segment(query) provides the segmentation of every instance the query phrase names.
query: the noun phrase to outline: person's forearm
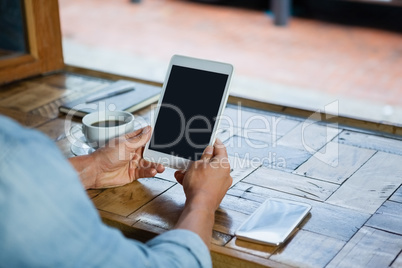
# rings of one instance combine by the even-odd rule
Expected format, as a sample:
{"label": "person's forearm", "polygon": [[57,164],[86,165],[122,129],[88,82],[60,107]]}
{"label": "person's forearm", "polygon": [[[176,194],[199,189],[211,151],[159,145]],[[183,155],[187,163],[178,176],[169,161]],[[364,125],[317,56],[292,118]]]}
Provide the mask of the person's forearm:
{"label": "person's forearm", "polygon": [[94,162],[91,156],[89,155],[82,155],[84,156],[79,156],[73,157],[68,159],[69,161],[78,173],[81,181],[85,189],[88,189],[94,187],[96,179],[97,173],[96,167],[94,167]]}
{"label": "person's forearm", "polygon": [[215,211],[202,204],[192,201],[187,202],[183,211],[174,229],[184,229],[192,231],[198,234],[208,247],[210,244],[215,217]]}

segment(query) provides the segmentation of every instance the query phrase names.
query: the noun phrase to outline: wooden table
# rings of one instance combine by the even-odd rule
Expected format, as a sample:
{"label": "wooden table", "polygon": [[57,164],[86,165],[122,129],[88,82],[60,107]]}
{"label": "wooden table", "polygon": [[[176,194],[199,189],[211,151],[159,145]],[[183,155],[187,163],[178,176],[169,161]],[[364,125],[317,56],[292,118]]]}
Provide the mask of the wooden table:
{"label": "wooden table", "polygon": [[[303,110],[241,99],[231,96],[225,114],[235,122],[230,126],[229,120],[223,122],[220,135],[227,147],[231,157],[234,182],[216,213],[211,250],[214,267],[258,267],[262,266],[283,267],[402,267],[402,142],[400,136],[395,136],[391,133],[401,134],[401,128],[339,117],[331,118],[328,122],[305,119],[312,113]],[[80,73],[63,72],[17,82],[0,88],[0,113],[12,117],[22,124],[46,133],[59,147],[66,156],[71,158],[70,143],[64,130],[65,117],[57,112],[60,104],[96,90],[120,77],[107,74],[85,71],[92,76],[82,75],[83,70],[68,68]],[[123,187],[101,190],[89,190],[88,194],[98,209],[105,223],[118,228],[128,237],[145,241],[173,227],[179,216],[185,200],[182,188],[173,177],[170,169],[155,178],[141,179]],[[276,197],[306,202],[312,205],[311,213],[302,223],[299,231],[284,244],[278,247],[260,245],[235,239],[234,231],[268,197]],[[137,118],[149,119],[150,108],[136,112]],[[240,107],[238,101],[242,104],[259,108]],[[311,118],[326,118],[321,113]],[[249,161],[240,161],[246,157]],[[74,123],[79,124],[79,118]]]}

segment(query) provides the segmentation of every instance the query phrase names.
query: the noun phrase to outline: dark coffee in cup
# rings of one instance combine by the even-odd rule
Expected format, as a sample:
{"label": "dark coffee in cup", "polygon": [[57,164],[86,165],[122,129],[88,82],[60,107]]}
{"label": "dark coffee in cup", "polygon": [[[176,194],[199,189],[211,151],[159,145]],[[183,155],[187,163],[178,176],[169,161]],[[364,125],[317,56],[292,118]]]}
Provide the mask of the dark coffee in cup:
{"label": "dark coffee in cup", "polygon": [[100,121],[92,123],[91,126],[96,127],[112,127],[119,126],[126,123],[125,121],[117,120],[108,120],[104,121]]}

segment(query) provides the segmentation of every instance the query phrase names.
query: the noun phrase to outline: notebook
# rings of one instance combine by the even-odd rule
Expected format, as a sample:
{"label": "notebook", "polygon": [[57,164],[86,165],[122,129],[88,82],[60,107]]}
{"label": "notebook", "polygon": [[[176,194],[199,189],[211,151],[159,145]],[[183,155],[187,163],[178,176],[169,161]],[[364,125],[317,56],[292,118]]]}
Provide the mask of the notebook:
{"label": "notebook", "polygon": [[59,107],[59,111],[67,114],[71,114],[75,116],[82,117],[89,113],[104,110],[120,110],[122,111],[133,112],[145,107],[158,100],[161,92],[161,87],[150,85],[124,80],[119,80],[111,84],[100,90],[70,102],[64,104]]}

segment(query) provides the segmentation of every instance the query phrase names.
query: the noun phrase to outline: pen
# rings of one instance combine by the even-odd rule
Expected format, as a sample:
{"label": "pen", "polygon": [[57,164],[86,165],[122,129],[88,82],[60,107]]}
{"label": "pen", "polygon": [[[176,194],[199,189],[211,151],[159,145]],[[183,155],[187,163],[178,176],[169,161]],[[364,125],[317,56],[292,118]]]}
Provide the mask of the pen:
{"label": "pen", "polygon": [[97,101],[108,98],[114,96],[119,95],[136,89],[131,85],[126,86],[119,88],[110,92],[106,92],[106,93],[103,92],[96,95],[90,97],[86,99],[86,103],[89,103]]}

